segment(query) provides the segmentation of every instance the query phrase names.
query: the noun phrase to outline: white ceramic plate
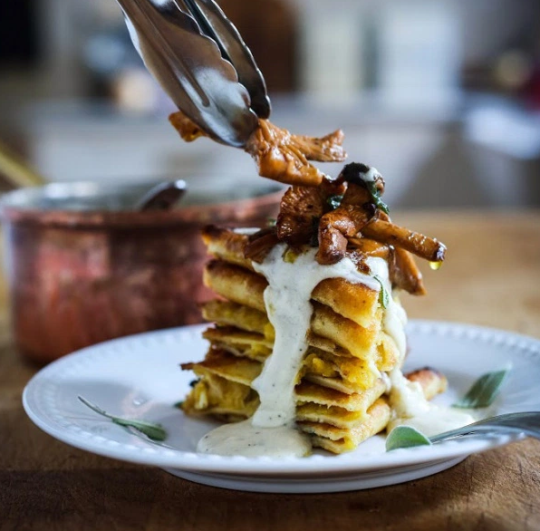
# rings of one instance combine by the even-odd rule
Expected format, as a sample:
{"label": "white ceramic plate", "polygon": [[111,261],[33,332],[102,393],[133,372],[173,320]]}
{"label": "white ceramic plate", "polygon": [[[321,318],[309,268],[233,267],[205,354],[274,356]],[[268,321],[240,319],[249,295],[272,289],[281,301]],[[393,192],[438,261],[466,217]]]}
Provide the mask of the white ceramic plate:
{"label": "white ceramic plate", "polygon": [[[22,397],[26,412],[39,427],[54,437],[71,445],[101,455],[132,462],[166,468],[173,474],[198,482],[221,487],[262,492],[330,492],[368,488],[398,483],[426,476],[453,466],[470,454],[490,449],[517,439],[519,435],[490,437],[478,436],[431,446],[384,452],[384,436],[376,436],[362,444],[356,451],[338,456],[320,452],[310,457],[285,459],[230,457],[196,454],[195,450],[198,439],[216,424],[211,421],[189,418],[172,406],[187,393],[193,375],[179,370],[178,363],[201,359],[208,345],[200,336],[204,326],[194,326],[142,334],[111,341],[87,348],[56,361],[39,372],[28,384]],[[434,402],[444,405],[452,404],[483,373],[511,366],[511,373],[495,403],[483,415],[540,409],[540,395],[534,391],[540,379],[540,341],[511,333],[466,325],[413,320],[408,327],[410,351],[405,370],[432,366],[442,371],[450,381],[449,390]],[[95,414],[76,399],[79,394],[112,414],[160,423],[167,429],[168,437],[164,444],[156,444]]]}

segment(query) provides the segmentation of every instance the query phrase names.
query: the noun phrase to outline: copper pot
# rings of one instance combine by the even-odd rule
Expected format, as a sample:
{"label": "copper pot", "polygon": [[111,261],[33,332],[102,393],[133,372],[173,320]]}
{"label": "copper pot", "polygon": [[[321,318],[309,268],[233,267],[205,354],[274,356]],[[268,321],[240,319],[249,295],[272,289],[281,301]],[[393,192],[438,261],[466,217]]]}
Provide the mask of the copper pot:
{"label": "copper pot", "polygon": [[105,185],[93,183],[55,184],[37,188],[19,190],[4,195],[0,201],[4,230],[7,274],[11,297],[12,325],[17,346],[24,356],[40,363],[45,363],[80,348],[109,339],[146,331],[200,322],[199,303],[211,295],[202,284],[202,268],[206,258],[200,235],[200,228],[209,222],[231,226],[262,226],[269,217],[275,217],[281,193],[274,187],[217,192],[187,193],[177,209],[166,211],[139,212],[129,209],[151,184],[135,185]]}

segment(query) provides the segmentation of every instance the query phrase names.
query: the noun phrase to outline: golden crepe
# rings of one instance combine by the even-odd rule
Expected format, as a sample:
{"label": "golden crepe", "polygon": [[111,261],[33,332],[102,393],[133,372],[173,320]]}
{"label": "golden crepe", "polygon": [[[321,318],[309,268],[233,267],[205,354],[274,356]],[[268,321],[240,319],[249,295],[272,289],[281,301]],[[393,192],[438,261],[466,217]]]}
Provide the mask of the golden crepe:
{"label": "golden crepe", "polygon": [[[384,429],[390,420],[392,412],[387,393],[389,389],[389,373],[400,368],[404,360],[403,346],[393,337],[385,320],[388,313],[379,289],[337,276],[321,280],[311,292],[311,315],[306,340],[307,347],[295,379],[296,426],[310,437],[312,445],[336,453],[350,451],[363,441]],[[272,355],[275,338],[275,330],[269,319],[264,294],[268,281],[251,259],[246,258],[246,252],[251,240],[248,234],[208,226],[203,233],[203,239],[213,258],[204,269],[204,282],[221,298],[205,303],[202,307],[203,317],[214,324],[203,333],[210,345],[207,355],[202,362],[182,364],[182,369],[194,371],[198,379],[181,406],[188,415],[213,415],[228,422],[252,417],[260,404],[259,396],[251,384],[259,377],[265,363]],[[436,371],[425,369],[407,376],[422,388],[426,397],[431,398],[446,387],[446,379]],[[400,302],[395,296],[391,302],[400,316]],[[306,249],[294,249],[293,260]]]}

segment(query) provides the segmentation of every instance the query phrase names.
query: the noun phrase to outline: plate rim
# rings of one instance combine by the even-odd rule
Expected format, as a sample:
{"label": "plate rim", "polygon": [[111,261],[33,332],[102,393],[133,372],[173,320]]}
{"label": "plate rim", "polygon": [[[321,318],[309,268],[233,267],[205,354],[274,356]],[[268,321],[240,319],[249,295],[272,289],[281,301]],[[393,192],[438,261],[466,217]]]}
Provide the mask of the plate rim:
{"label": "plate rim", "polygon": [[[166,448],[159,454],[154,453],[156,448],[150,441],[147,448],[119,443],[119,447],[95,444],[94,439],[110,441],[107,437],[91,434],[85,438],[78,433],[59,428],[42,419],[32,406],[32,394],[41,381],[60,368],[103,348],[139,340],[144,337],[156,337],[188,333],[195,334],[206,328],[209,324],[197,324],[148,332],[114,339],[84,348],[54,361],[36,373],[25,386],[22,396],[22,401],[26,414],[42,431],[71,446],[102,456],[140,464],[191,471],[222,473],[236,475],[295,476],[321,476],[345,472],[358,474],[445,459],[451,459],[485,451],[524,438],[522,434],[503,435],[493,438],[481,436],[446,442],[439,445],[396,450],[390,453],[377,453],[363,455],[361,461],[352,453],[330,456],[315,455],[305,458],[249,458],[241,456],[225,456],[202,454]],[[524,348],[540,353],[540,340],[531,336],[495,328],[457,322],[420,319],[410,319],[407,329],[409,335],[420,334],[459,335],[471,340],[490,341],[496,343],[505,343],[512,348]]]}

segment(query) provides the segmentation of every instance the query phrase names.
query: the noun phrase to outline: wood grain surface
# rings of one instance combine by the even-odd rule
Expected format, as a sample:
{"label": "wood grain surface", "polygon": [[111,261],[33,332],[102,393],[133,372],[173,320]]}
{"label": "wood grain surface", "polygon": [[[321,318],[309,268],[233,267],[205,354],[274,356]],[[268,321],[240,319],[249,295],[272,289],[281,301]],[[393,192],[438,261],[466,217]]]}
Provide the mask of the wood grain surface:
{"label": "wood grain surface", "polygon": [[[431,477],[401,485],[365,491],[318,495],[275,495],[244,493],[202,486],[171,476],[161,470],[123,463],[77,450],[55,440],[35,427],[25,415],[21,405],[21,392],[36,368],[21,361],[10,342],[4,304],[0,333],[0,530],[186,530],[332,530],[445,530],[507,531],[540,529],[540,441],[529,439],[471,457],[450,470]],[[521,213],[449,213],[395,214],[393,220],[442,240],[449,248],[447,264],[436,273],[424,268],[429,295],[421,299],[405,298],[410,317],[453,320],[502,328],[540,338],[540,212]]]}

